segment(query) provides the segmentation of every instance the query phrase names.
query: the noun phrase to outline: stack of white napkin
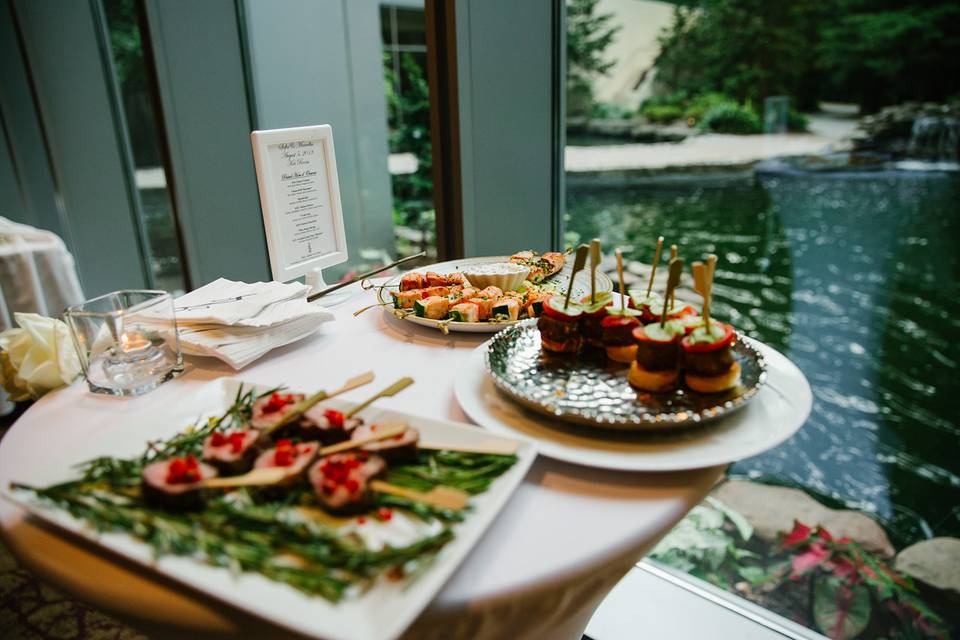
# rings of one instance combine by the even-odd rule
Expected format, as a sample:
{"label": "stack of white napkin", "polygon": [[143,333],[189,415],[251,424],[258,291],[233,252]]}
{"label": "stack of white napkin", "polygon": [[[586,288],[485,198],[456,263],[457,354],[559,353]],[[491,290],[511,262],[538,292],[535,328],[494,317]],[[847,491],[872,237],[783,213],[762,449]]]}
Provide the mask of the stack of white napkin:
{"label": "stack of white napkin", "polygon": [[316,331],[322,323],[335,319],[333,313],[323,307],[306,302],[311,288],[305,284],[272,282],[242,283],[221,278],[176,299],[174,304],[182,351],[186,354],[215,357],[239,370],[273,349],[301,339]]}

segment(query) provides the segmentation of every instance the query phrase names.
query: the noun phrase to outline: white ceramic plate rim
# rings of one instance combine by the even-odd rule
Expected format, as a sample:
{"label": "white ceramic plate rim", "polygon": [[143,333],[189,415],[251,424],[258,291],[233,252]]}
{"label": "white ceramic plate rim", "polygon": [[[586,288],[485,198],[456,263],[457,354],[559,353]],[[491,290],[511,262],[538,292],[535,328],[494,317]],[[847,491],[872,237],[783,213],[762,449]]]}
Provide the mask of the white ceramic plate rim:
{"label": "white ceramic plate rim", "polygon": [[474,350],[454,380],[455,395],[461,407],[473,421],[494,433],[535,442],[541,455],[570,463],[606,469],[651,472],[687,470],[723,465],[759,454],[786,441],[804,424],[812,408],[812,392],[804,375],[786,356],[757,340],[747,338],[767,361],[767,382],[749,404],[733,414],[694,428],[666,434],[627,434],[568,424],[522,408],[496,389],[486,370],[484,359],[487,344],[481,345]]}
{"label": "white ceramic plate rim", "polygon": [[[43,520],[69,533],[89,540],[98,546],[232,606],[299,633],[329,640],[391,640],[399,636],[433,599],[442,586],[459,566],[495,519],[524,478],[536,456],[536,450],[530,443],[521,441],[517,451],[517,462],[484,493],[471,499],[473,510],[463,522],[454,526],[455,538],[445,546],[425,572],[411,583],[378,581],[367,592],[333,605],[319,596],[311,597],[289,586],[253,573],[232,574],[226,569],[214,567],[189,557],[165,556],[156,559],[148,545],[125,533],[98,533],[63,510],[35,501],[24,494],[3,489],[2,495]],[[424,418],[401,412],[371,408],[364,413],[368,420],[405,420],[419,429],[425,440],[469,443],[503,438],[473,426],[446,420]],[[184,415],[200,416],[217,413],[231,401],[241,380],[222,378],[205,385],[187,402],[171,411],[181,422]],[[143,417],[136,431],[131,430],[118,447],[105,446],[100,453],[126,456],[138,454],[147,439],[182,430],[187,424],[155,414]],[[35,486],[43,486],[72,476],[68,468],[38,470],[37,477],[16,479]],[[356,403],[330,400],[329,405],[345,409]],[[73,462],[89,459],[88,450],[84,449]],[[244,384],[262,390],[269,388],[265,385]]]}
{"label": "white ceramic plate rim", "polygon": [[[455,271],[462,271],[464,267],[479,264],[497,263],[509,261],[510,256],[489,256],[487,257],[467,258],[437,263],[411,270],[415,272],[423,272],[432,271],[440,273]],[[446,325],[448,329],[452,331],[476,333],[496,333],[523,320],[496,323],[484,322],[451,322]],[[403,317],[406,320],[425,327],[438,328],[439,321],[410,314]],[[597,274],[597,283],[598,291],[605,292],[613,290],[613,282],[606,274],[598,269]],[[380,288],[378,292],[378,298],[381,303],[386,303],[389,299],[389,294],[385,294],[384,289]],[[589,277],[589,271],[584,270],[577,275],[578,282]],[[401,274],[387,280],[384,284],[391,284],[399,281]],[[389,305],[384,308],[385,313],[393,315],[393,308]],[[572,268],[572,264],[569,260],[564,264],[564,269]]]}

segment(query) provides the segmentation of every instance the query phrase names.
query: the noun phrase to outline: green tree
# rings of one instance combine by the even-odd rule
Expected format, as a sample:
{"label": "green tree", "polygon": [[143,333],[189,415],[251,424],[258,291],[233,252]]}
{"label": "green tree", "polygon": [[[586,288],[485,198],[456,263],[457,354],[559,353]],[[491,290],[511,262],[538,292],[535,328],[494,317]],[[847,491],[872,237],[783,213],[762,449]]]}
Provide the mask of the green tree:
{"label": "green tree", "polygon": [[392,176],[394,209],[398,218],[397,223],[409,226],[421,226],[421,213],[426,209],[432,209],[433,186],[432,171],[432,153],[430,137],[430,114],[429,87],[422,66],[411,53],[402,53],[400,59],[400,74],[395,73],[389,53],[384,56],[384,67],[389,136],[389,148],[391,153],[412,153],[418,159],[418,167],[415,173]]}
{"label": "green tree", "polygon": [[960,4],[953,0],[798,0],[778,2],[763,0],[681,0],[676,8],[673,23],[660,37],[661,53],[657,63],[659,81],[672,90],[684,90],[693,95],[715,90],[758,106],[769,95],[789,95],[802,110],[812,108],[823,99],[857,101],[865,112],[906,100],[944,100],[960,91]]}
{"label": "green tree", "polygon": [[596,14],[598,0],[567,0],[566,10],[567,62],[567,113],[576,116],[589,114],[593,103],[592,83],[596,76],[606,74],[615,62],[605,59],[605,53],[620,27],[611,25],[613,14]]}
{"label": "green tree", "polygon": [[804,108],[814,106],[817,96],[816,86],[812,80],[815,61],[809,53],[816,38],[817,28],[826,10],[822,2],[769,2],[765,0],[702,0],[676,7],[672,25],[660,37],[661,53],[657,62],[658,80],[672,88],[695,94],[717,91],[758,106],[768,95],[790,95]]}
{"label": "green tree", "polygon": [[883,0],[833,0],[835,18],[824,22],[816,52],[825,95],[858,102],[864,111],[874,111],[885,105],[911,100],[943,100],[960,92],[960,2],[939,0],[899,1]]}

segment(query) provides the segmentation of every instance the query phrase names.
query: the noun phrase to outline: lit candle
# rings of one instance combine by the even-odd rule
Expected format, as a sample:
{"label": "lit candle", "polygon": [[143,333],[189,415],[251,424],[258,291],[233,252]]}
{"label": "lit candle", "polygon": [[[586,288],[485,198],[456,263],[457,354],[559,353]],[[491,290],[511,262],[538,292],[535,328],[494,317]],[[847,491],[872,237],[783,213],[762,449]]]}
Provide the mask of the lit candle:
{"label": "lit candle", "polygon": [[151,341],[139,331],[131,331],[121,334],[120,339],[120,347],[123,353],[127,355],[139,355],[152,346]]}

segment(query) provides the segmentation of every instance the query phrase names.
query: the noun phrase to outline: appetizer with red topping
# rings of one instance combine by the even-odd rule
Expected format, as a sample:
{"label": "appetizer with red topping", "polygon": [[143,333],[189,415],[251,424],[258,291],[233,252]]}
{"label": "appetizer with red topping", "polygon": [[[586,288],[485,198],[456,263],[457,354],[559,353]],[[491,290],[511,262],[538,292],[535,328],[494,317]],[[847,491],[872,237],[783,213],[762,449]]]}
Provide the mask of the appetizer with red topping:
{"label": "appetizer with red topping", "polygon": [[581,302],[582,313],[580,317],[580,331],[585,345],[600,348],[605,348],[603,341],[603,330],[602,323],[607,314],[607,310],[613,303],[613,298],[611,292],[604,292],[593,295],[595,301],[591,303],[591,296],[585,296]]}
{"label": "appetizer with red topping", "polygon": [[552,296],[544,306],[544,311],[537,323],[543,348],[554,353],[577,353],[581,347],[580,320],[582,309],[578,306],[571,303],[565,307],[563,298],[559,296]]}
{"label": "appetizer with red topping", "polygon": [[694,330],[682,340],[684,367],[686,371],[685,382],[691,389],[703,393],[718,393],[735,388],[740,382],[741,370],[733,355],[732,347],[735,343],[736,335],[733,327],[727,324],[711,322],[709,331],[706,325]]}
{"label": "appetizer with red topping", "polygon": [[204,461],[217,468],[220,473],[226,475],[233,475],[243,473],[249,470],[252,465],[260,444],[263,440],[261,431],[251,429],[226,432],[215,431],[203,441],[202,456]]}
{"label": "appetizer with red topping", "polygon": [[[419,433],[416,429],[408,427],[399,435],[392,438],[377,440],[361,446],[360,450],[379,455],[386,461],[392,464],[409,463],[417,460],[419,437]],[[360,426],[352,433],[352,440],[364,439],[376,435],[379,425]]]}
{"label": "appetizer with red topping", "polygon": [[386,463],[381,457],[362,452],[356,453],[345,453],[330,455],[319,460],[309,469],[308,479],[320,504],[329,512],[337,514],[349,514],[361,512],[368,508],[373,498],[373,493],[368,486],[370,481],[386,471]]}
{"label": "appetizer with red topping", "polygon": [[639,389],[652,392],[663,392],[674,388],[679,380],[680,342],[684,334],[683,326],[676,321],[668,321],[662,326],[656,322],[634,329],[632,334],[637,344],[636,357],[632,363],[628,378],[631,385]]}
{"label": "appetizer with red topping", "polygon": [[315,406],[305,412],[303,416],[295,425],[295,429],[289,433],[295,435],[305,441],[319,440],[323,445],[329,445],[348,440],[355,429],[363,424],[363,419],[355,417],[346,418],[342,412],[335,409]]}
{"label": "appetizer with red topping", "polygon": [[641,325],[638,317],[639,313],[629,308],[615,308],[611,307],[606,310],[607,315],[601,320],[602,334],[602,342],[606,350],[608,358],[617,362],[626,363],[632,362],[636,356],[637,346],[633,336],[633,330]]}
{"label": "appetizer with red topping", "polygon": [[141,490],[144,500],[151,505],[172,510],[189,510],[201,508],[204,504],[203,495],[203,482],[217,476],[217,471],[214,467],[201,463],[192,455],[150,463],[143,470],[141,478]]}
{"label": "appetizer with red topping", "polygon": [[296,443],[289,439],[282,439],[276,442],[276,446],[261,453],[254,462],[254,468],[283,467],[290,473],[284,482],[288,484],[294,484],[300,480],[300,476],[316,456],[319,446],[318,442],[308,442]]}
{"label": "appetizer with red topping", "polygon": [[296,410],[297,406],[304,398],[303,394],[275,392],[258,400],[253,404],[250,427],[254,429],[266,430],[282,421],[292,412]]}

